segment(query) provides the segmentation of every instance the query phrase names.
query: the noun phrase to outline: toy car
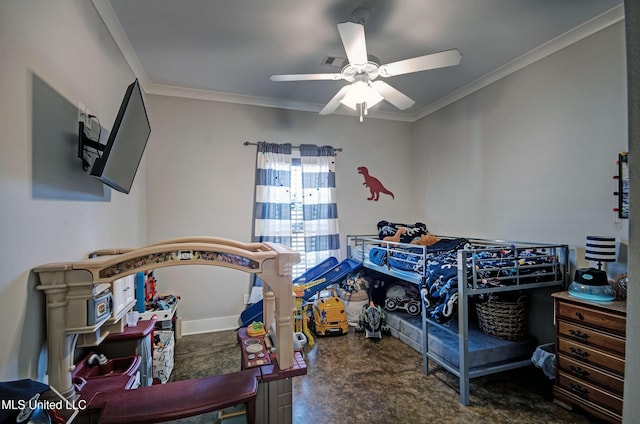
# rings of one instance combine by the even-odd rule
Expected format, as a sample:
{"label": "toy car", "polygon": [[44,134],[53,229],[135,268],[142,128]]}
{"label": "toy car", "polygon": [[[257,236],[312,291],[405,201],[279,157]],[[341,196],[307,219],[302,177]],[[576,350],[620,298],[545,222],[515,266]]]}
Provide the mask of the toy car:
{"label": "toy car", "polygon": [[318,292],[316,300],[313,301],[312,312],[313,316],[310,325],[313,331],[318,335],[334,335],[347,334],[349,325],[347,318],[345,305],[339,297],[335,288],[328,288]]}
{"label": "toy car", "polygon": [[411,315],[416,315],[420,314],[421,310],[421,306],[419,301],[411,298],[406,297],[402,298],[398,297],[388,297],[385,301],[385,309],[391,312],[399,309],[405,311]]}

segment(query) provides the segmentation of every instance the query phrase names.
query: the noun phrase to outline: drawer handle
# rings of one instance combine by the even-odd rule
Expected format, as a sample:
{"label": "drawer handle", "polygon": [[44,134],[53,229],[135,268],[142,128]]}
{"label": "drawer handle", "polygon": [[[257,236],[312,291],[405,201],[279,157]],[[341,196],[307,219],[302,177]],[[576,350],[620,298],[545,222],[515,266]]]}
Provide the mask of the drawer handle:
{"label": "drawer handle", "polygon": [[582,332],[578,330],[570,329],[569,331],[572,337],[573,336],[575,338],[583,341],[589,338],[590,337],[588,334],[582,333]]}
{"label": "drawer handle", "polygon": [[578,366],[575,366],[571,365],[570,367],[571,373],[582,378],[586,378],[590,373],[587,371]]}
{"label": "drawer handle", "polygon": [[585,388],[578,384],[570,383],[570,390],[575,393],[583,397],[588,395],[589,394],[589,390]]}
{"label": "drawer handle", "polygon": [[575,314],[578,319],[580,320],[584,320],[584,317],[582,313],[578,311]]}
{"label": "drawer handle", "polygon": [[578,348],[572,347],[570,347],[570,349],[571,353],[582,358],[587,358],[589,355],[589,353],[582,350]]}

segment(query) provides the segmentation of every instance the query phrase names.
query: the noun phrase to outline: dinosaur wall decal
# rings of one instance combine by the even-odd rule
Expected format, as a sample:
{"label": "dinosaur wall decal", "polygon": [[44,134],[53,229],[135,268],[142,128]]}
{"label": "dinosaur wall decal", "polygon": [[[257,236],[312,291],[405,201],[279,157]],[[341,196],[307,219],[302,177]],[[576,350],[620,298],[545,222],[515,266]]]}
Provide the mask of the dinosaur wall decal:
{"label": "dinosaur wall decal", "polygon": [[361,166],[357,168],[358,173],[363,175],[365,181],[364,181],[363,185],[369,188],[371,196],[366,199],[369,200],[378,201],[380,193],[383,193],[389,195],[395,199],[393,193],[389,190],[376,178],[370,175],[368,170],[365,166]]}

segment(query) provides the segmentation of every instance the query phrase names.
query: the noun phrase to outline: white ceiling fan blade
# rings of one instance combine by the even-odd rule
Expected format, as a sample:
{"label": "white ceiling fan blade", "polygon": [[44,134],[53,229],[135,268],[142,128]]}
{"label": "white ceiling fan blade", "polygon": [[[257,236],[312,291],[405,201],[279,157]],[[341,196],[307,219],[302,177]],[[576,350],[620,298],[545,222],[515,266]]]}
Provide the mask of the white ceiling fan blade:
{"label": "white ceiling fan blade", "polygon": [[379,72],[381,76],[386,77],[422,71],[439,68],[457,65],[460,63],[462,57],[457,49],[454,49],[445,51],[408,59],[379,66]]}
{"label": "white ceiling fan blade", "polygon": [[404,110],[412,106],[416,102],[398,90],[383,81],[377,80],[372,83],[372,88],[376,91],[390,103],[399,109]]}
{"label": "white ceiling fan blade", "polygon": [[270,79],[273,81],[296,81],[319,80],[338,80],[343,79],[342,74],[338,73],[323,73],[319,74],[289,74],[275,75],[271,75]]}
{"label": "white ceiling fan blade", "polygon": [[342,87],[338,92],[327,104],[319,113],[321,115],[327,115],[333,113],[337,109],[340,104],[340,100],[345,96],[351,87],[351,85],[347,85]]}
{"label": "white ceiling fan blade", "polygon": [[362,65],[366,64],[368,60],[364,27],[363,25],[350,22],[346,22],[344,23],[338,23],[338,28],[342,42],[350,64],[355,65],[355,64]]}

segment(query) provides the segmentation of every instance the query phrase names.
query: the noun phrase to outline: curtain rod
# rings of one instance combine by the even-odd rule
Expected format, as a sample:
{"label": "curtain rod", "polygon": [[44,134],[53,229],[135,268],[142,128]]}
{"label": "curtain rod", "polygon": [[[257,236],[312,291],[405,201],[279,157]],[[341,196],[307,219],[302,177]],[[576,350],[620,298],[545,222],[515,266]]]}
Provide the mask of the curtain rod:
{"label": "curtain rod", "polygon": [[[256,146],[259,144],[252,142],[246,141],[242,144],[245,146]],[[343,150],[343,148],[334,148],[335,151],[342,152]],[[298,146],[292,145],[291,147],[294,149],[298,149],[300,148],[299,144]]]}

